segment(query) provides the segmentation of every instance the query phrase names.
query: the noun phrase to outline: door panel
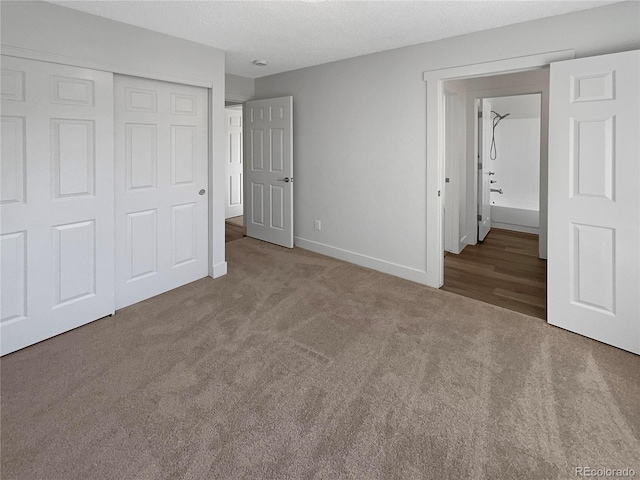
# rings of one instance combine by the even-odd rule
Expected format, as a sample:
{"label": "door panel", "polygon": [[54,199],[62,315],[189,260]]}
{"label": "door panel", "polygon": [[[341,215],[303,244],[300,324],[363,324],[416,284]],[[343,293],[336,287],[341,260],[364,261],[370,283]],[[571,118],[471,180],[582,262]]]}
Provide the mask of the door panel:
{"label": "door panel", "polygon": [[291,96],[271,99],[247,102],[244,107],[245,129],[245,152],[247,156],[247,166],[245,183],[248,187],[246,202],[246,228],[248,236],[290,248],[293,246],[293,100]]}
{"label": "door panel", "polygon": [[481,123],[482,129],[480,136],[481,140],[481,147],[478,149],[481,153],[481,167],[478,171],[478,211],[480,218],[478,221],[478,240],[483,241],[489,232],[491,227],[491,210],[490,191],[491,187],[489,171],[490,169],[490,150],[493,126],[492,117],[492,107],[490,102],[486,99],[482,99],[482,119]]}
{"label": "door panel", "polygon": [[226,185],[227,190],[226,195],[225,214],[225,218],[233,217],[243,215],[243,115],[241,109],[231,108],[226,108],[227,130],[227,149],[226,176],[227,180]]}
{"label": "door panel", "polygon": [[549,238],[548,321],[552,324],[636,353],[640,353],[640,233],[640,177],[638,133],[640,129],[640,52],[635,51],[556,63],[551,65],[549,168]]}
{"label": "door panel", "polygon": [[104,72],[2,56],[2,150],[1,263],[1,302],[0,315],[1,351],[3,355],[113,313],[114,309],[114,258],[113,121],[113,75]]}
{"label": "door panel", "polygon": [[26,180],[26,170],[24,146],[25,142],[25,117],[12,117],[2,115],[2,146],[1,155],[2,155],[0,168],[2,169],[1,192],[1,200],[2,204],[16,203],[24,203]]}
{"label": "door panel", "polygon": [[115,76],[116,238],[116,309],[124,307],[206,276],[208,271],[208,197],[205,191],[208,182],[207,143],[207,93],[205,89],[133,77]]}

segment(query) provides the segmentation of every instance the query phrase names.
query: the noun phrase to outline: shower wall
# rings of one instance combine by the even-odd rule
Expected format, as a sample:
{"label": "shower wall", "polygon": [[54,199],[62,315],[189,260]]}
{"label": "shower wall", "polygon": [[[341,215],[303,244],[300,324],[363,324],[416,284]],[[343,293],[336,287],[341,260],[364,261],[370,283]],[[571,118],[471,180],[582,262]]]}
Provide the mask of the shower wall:
{"label": "shower wall", "polygon": [[[496,181],[491,187],[502,190],[503,194],[491,192],[491,209],[492,227],[501,228],[538,234],[539,218],[540,171],[540,125],[539,110],[535,118],[518,118],[535,112],[524,113],[528,110],[521,109],[518,115],[518,108],[512,105],[511,109],[514,113],[500,122],[496,128],[495,135],[497,153],[496,160],[489,160],[489,169],[496,173],[491,178]],[[494,109],[501,114],[509,113],[509,106],[501,107],[500,102],[493,101]],[[522,102],[527,102],[527,96],[522,96]],[[518,101],[518,97],[510,97],[511,101]]]}

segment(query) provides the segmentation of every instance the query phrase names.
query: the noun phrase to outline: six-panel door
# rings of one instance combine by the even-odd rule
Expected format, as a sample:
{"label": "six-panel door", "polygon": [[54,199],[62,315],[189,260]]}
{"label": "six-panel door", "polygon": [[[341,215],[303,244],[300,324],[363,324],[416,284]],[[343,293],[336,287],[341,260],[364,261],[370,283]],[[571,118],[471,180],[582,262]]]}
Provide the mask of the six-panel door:
{"label": "six-panel door", "polygon": [[229,218],[237,216],[243,215],[243,124],[242,109],[234,108],[226,108],[226,130],[227,140],[225,172],[227,186],[225,212],[225,218]]}
{"label": "six-panel door", "polygon": [[640,52],[632,51],[555,63],[551,65],[550,91],[549,193],[548,319],[550,323],[635,353],[640,353],[640,195],[638,187],[640,180],[640,146],[638,139],[640,128]]}
{"label": "six-panel door", "polygon": [[208,272],[208,195],[206,191],[208,182],[207,155],[207,94],[206,89],[140,78],[115,75],[115,147],[116,309],[124,307],[206,276]]}
{"label": "six-panel door", "polygon": [[113,146],[113,77],[110,73],[2,56],[1,199],[0,273],[1,277],[0,321],[1,351],[3,355],[113,313],[114,309]]}
{"label": "six-panel door", "polygon": [[245,104],[243,117],[245,124],[244,152],[245,160],[245,228],[248,236],[290,248],[293,246],[293,97],[281,97],[270,99],[250,101]]}

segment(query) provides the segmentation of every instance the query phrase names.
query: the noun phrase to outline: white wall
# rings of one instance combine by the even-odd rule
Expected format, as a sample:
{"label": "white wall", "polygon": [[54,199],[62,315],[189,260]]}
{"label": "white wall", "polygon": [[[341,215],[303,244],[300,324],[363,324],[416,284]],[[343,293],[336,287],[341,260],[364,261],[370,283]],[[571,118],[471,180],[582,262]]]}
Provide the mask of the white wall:
{"label": "white wall", "polygon": [[225,101],[244,102],[254,98],[255,92],[255,80],[250,78],[229,74],[225,74]]}
{"label": "white wall", "polygon": [[210,181],[209,190],[211,194],[210,215],[210,274],[217,276],[226,273],[224,242],[224,202],[225,196],[224,173],[225,136],[224,89],[224,52],[218,49],[139,28],[47,3],[35,1],[31,2],[1,2],[1,33],[2,53],[20,53],[37,58],[43,53],[58,63],[80,64],[87,67],[123,73],[134,71],[136,75],[165,80],[179,81],[183,79],[196,80],[199,84],[212,86],[212,97],[209,101],[210,113],[209,121],[213,128],[213,143],[210,147]]}
{"label": "white wall", "polygon": [[[296,244],[425,283],[426,195],[426,86],[422,79],[425,71],[566,49],[575,49],[577,58],[640,48],[640,32],[637,21],[640,15],[640,3],[627,2],[385,52],[256,79],[256,98],[290,95],[294,96],[295,232]],[[313,230],[313,219],[322,220],[322,231]]]}
{"label": "white wall", "polygon": [[491,202],[497,201],[500,205],[539,211],[540,167],[540,118],[518,118],[514,119],[506,118],[497,125],[495,134],[497,155],[495,160],[490,160],[490,169],[496,174],[491,178],[497,182],[491,188],[502,189],[504,194],[491,193]]}

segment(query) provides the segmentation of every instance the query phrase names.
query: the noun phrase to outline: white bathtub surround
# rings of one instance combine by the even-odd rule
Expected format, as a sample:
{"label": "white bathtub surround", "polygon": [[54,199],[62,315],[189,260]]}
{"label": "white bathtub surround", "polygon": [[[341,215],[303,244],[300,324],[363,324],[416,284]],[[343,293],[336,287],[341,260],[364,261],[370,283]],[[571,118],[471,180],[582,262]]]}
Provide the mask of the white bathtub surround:
{"label": "white bathtub surround", "polygon": [[497,203],[491,206],[492,227],[502,229],[535,234],[539,234],[539,211],[537,205],[526,204],[516,205],[501,205]]}
{"label": "white bathtub surround", "polygon": [[490,170],[496,174],[491,177],[496,183],[492,184],[492,188],[502,190],[503,194],[491,192],[491,209],[492,227],[538,234],[539,222],[540,176],[540,95],[536,94],[491,99],[496,111],[502,115],[508,113],[512,114],[500,122],[495,133],[497,152],[496,160],[490,161]]}

